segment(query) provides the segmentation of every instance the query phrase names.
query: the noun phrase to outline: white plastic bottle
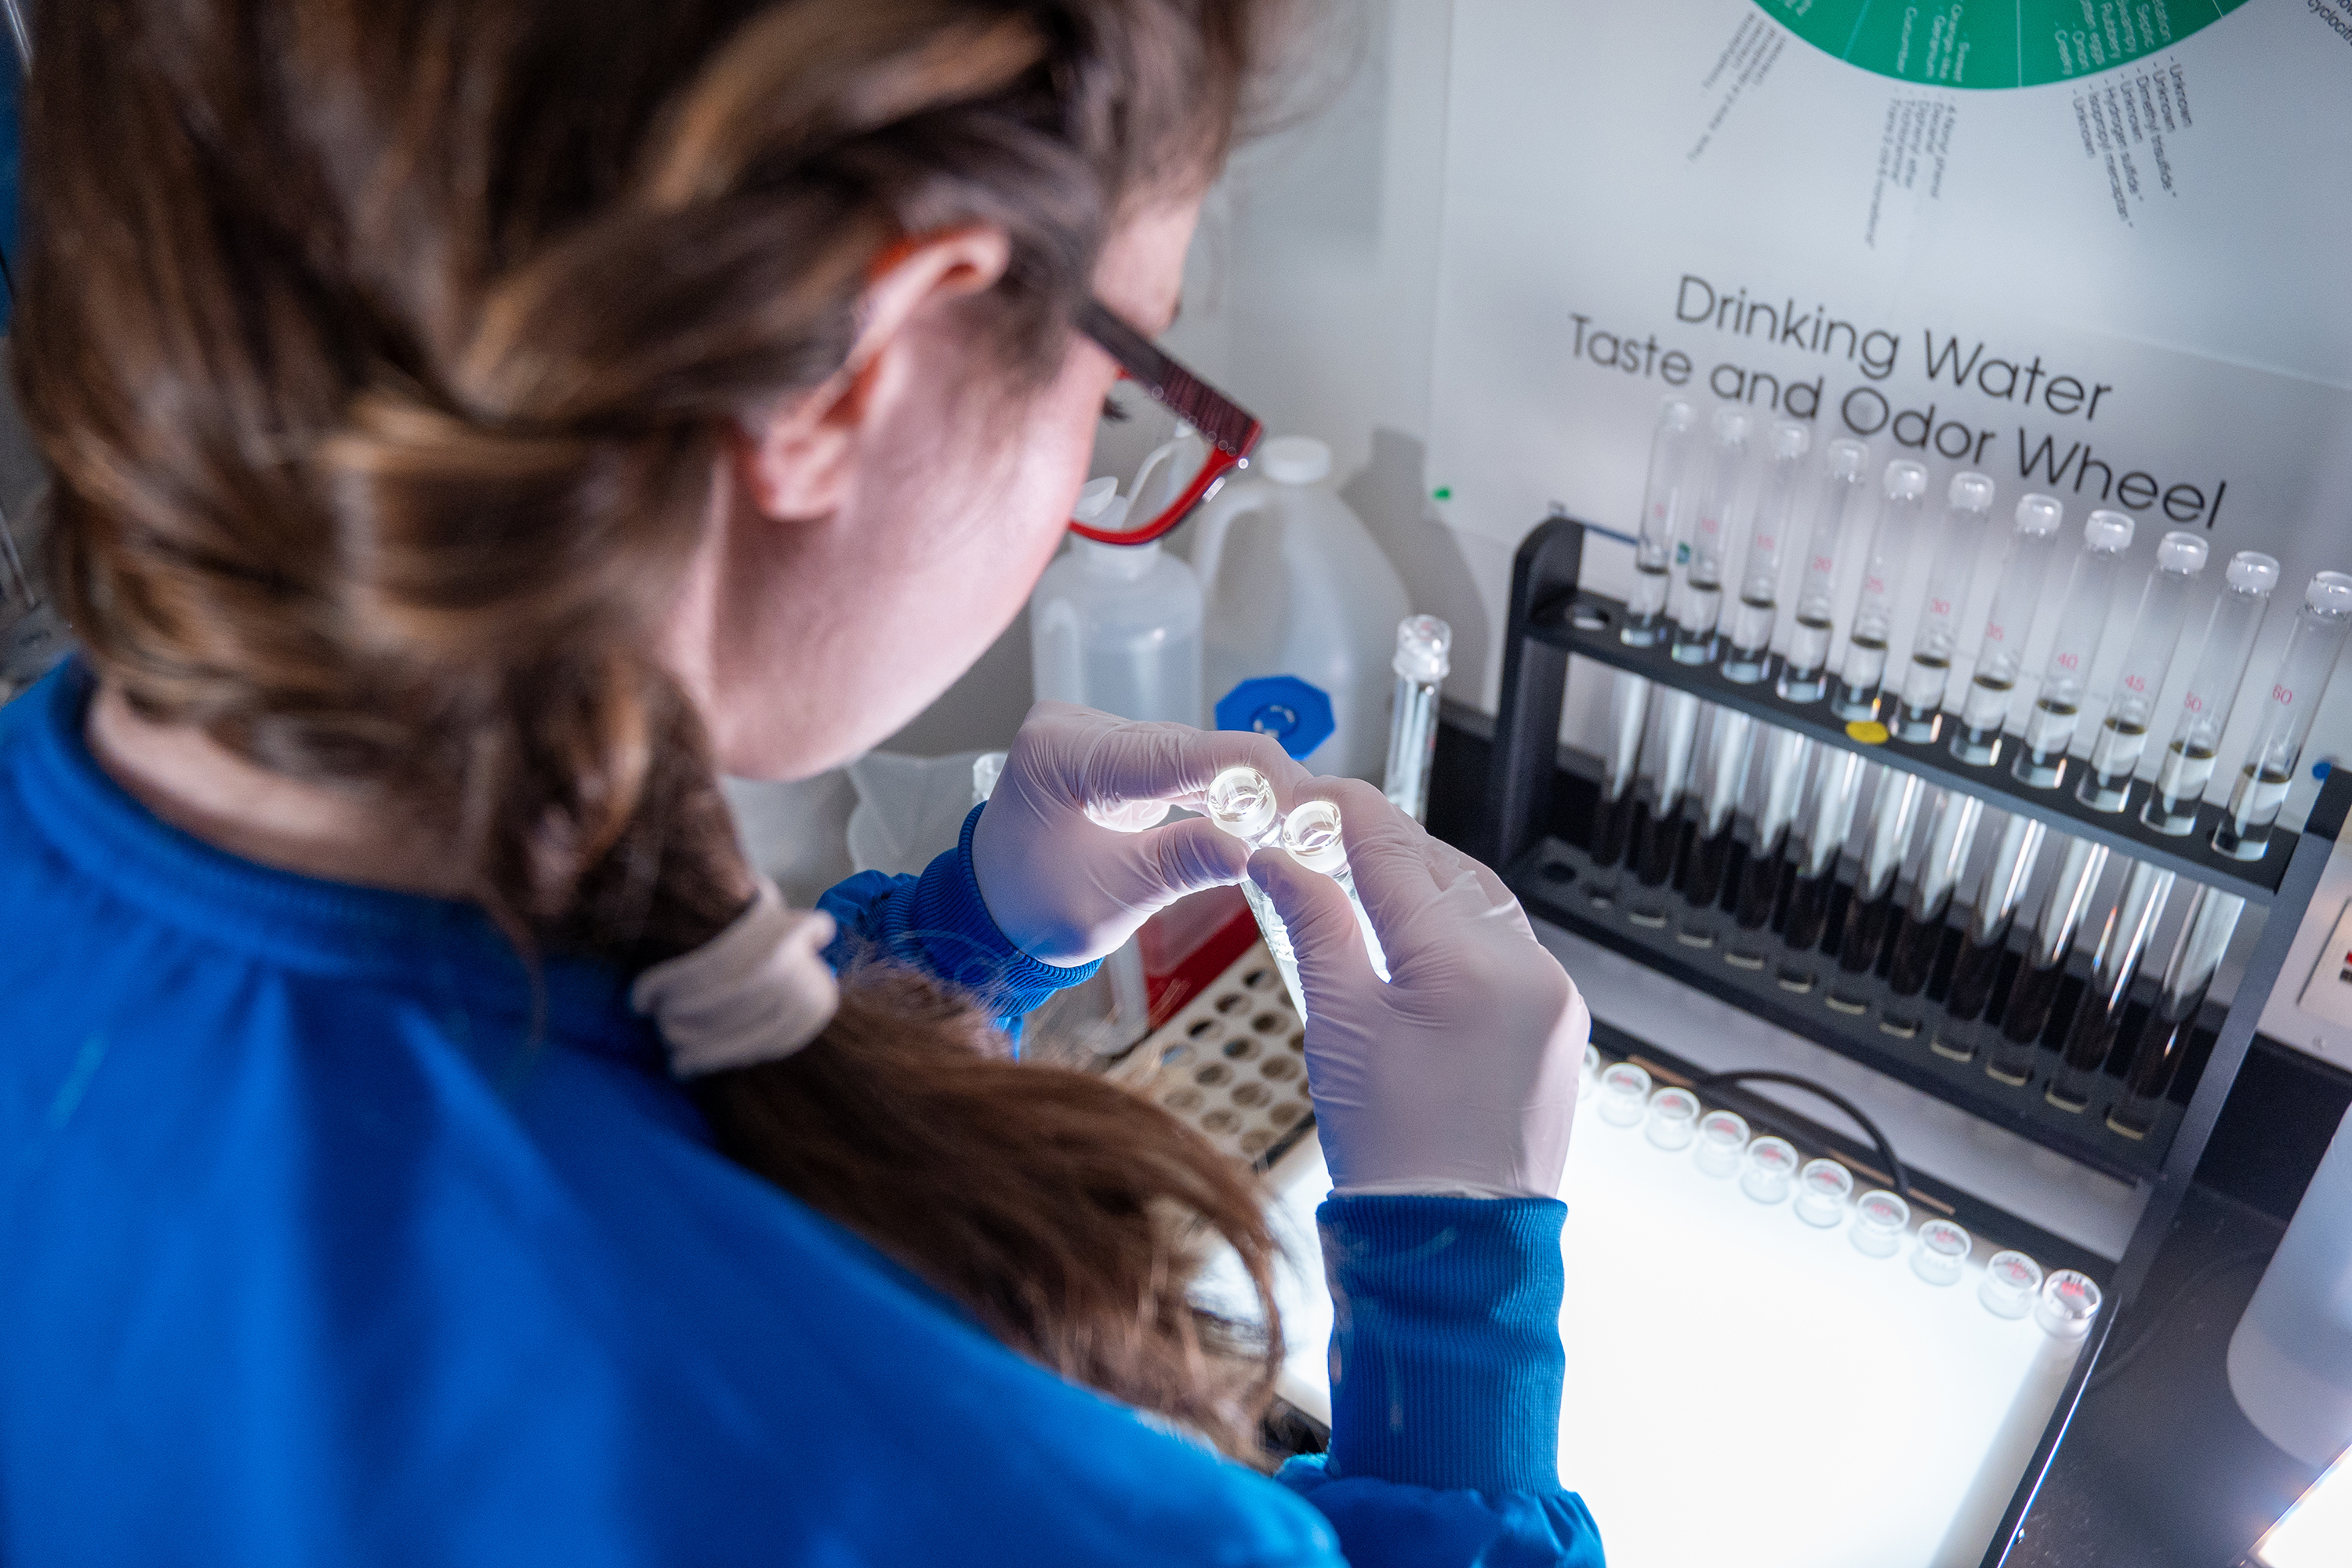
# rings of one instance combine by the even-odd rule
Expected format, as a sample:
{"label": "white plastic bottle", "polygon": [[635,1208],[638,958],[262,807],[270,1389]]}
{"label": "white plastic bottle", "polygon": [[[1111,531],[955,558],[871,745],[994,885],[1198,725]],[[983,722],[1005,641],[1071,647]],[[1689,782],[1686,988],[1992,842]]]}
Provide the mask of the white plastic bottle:
{"label": "white plastic bottle", "polygon": [[2352,1113],[2347,1113],[2230,1342],[2226,1361],[2227,1378],[2237,1402],[2256,1428],[2281,1448],[2313,1467],[2326,1466],[2352,1443]]}
{"label": "white plastic bottle", "polygon": [[1302,761],[1317,772],[1380,780],[1385,763],[1396,626],[1412,610],[1402,580],[1369,531],[1330,488],[1331,455],[1325,443],[1291,436],[1265,441],[1252,464],[1256,477],[1228,485],[1202,511],[1191,554],[1207,601],[1204,667],[1206,695],[1212,703],[1246,679],[1291,675],[1319,688],[1330,699],[1337,725],[1334,734]]}
{"label": "white plastic bottle", "polygon": [[[1030,605],[1035,698],[1071,701],[1130,719],[1202,724],[1202,593],[1192,568],[1162,550],[1158,542],[1123,546],[1076,538],[1043,574]],[[1091,480],[1082,491],[1075,515],[1100,529],[1117,530],[1129,507],[1112,478]]]}

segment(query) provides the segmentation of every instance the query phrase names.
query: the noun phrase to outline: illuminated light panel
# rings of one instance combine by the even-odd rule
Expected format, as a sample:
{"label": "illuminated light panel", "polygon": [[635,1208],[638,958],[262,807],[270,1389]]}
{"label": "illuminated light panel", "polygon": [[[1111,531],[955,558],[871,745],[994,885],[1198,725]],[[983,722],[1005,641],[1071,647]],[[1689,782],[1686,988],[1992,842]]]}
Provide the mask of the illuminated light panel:
{"label": "illuminated light panel", "polygon": [[2352,1450],[2340,1457],[2262,1539],[2252,1555],[2266,1568],[2341,1568],[2352,1560]]}

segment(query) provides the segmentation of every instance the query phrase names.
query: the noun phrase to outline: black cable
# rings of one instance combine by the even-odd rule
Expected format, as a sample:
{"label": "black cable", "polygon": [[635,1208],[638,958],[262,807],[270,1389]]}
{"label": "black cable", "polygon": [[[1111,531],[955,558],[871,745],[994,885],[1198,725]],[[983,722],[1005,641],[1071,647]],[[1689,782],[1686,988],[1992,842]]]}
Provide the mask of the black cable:
{"label": "black cable", "polygon": [[2095,1390],[2120,1375],[2157,1337],[2157,1328],[2169,1313],[2203,1288],[2251,1263],[2266,1263],[2276,1248],[2265,1247],[2241,1251],[2210,1262],[2190,1273],[2169,1291],[2160,1303],[2137,1318],[2133,1336],[2125,1345],[2103,1357],[2085,1386],[2085,1392]]}
{"label": "black cable", "polygon": [[1863,1130],[1885,1163],[1895,1193],[1907,1199],[1912,1195],[1907,1173],[1888,1139],[1874,1121],[1852,1102],[1835,1091],[1800,1075],[1771,1069],[1741,1069],[1706,1074],[1695,1080],[1697,1087],[1765,1082],[1777,1083],[1804,1090],[1836,1107]]}

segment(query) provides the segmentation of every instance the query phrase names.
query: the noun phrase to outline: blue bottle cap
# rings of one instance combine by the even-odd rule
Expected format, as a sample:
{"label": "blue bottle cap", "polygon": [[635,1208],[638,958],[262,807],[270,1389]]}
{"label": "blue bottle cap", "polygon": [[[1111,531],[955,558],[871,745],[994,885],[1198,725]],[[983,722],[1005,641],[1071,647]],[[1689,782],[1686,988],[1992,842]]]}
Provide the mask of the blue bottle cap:
{"label": "blue bottle cap", "polygon": [[1213,705],[1216,725],[1220,730],[1252,731],[1270,736],[1295,760],[1304,759],[1335,732],[1336,721],[1330,699],[1322,689],[1296,676],[1283,675],[1244,679]]}

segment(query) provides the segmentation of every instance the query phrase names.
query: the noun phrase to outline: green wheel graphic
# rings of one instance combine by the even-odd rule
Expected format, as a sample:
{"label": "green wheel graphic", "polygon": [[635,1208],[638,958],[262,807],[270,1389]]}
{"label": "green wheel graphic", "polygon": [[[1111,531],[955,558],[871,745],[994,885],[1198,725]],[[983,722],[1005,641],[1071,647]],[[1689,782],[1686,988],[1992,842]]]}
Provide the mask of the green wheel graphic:
{"label": "green wheel graphic", "polygon": [[2059,82],[2103,71],[2163,50],[2243,4],[2245,0],[1944,0],[1940,5],[1907,0],[1756,0],[1761,8],[1803,40],[1854,66],[1887,77],[1933,87],[1991,89]]}

